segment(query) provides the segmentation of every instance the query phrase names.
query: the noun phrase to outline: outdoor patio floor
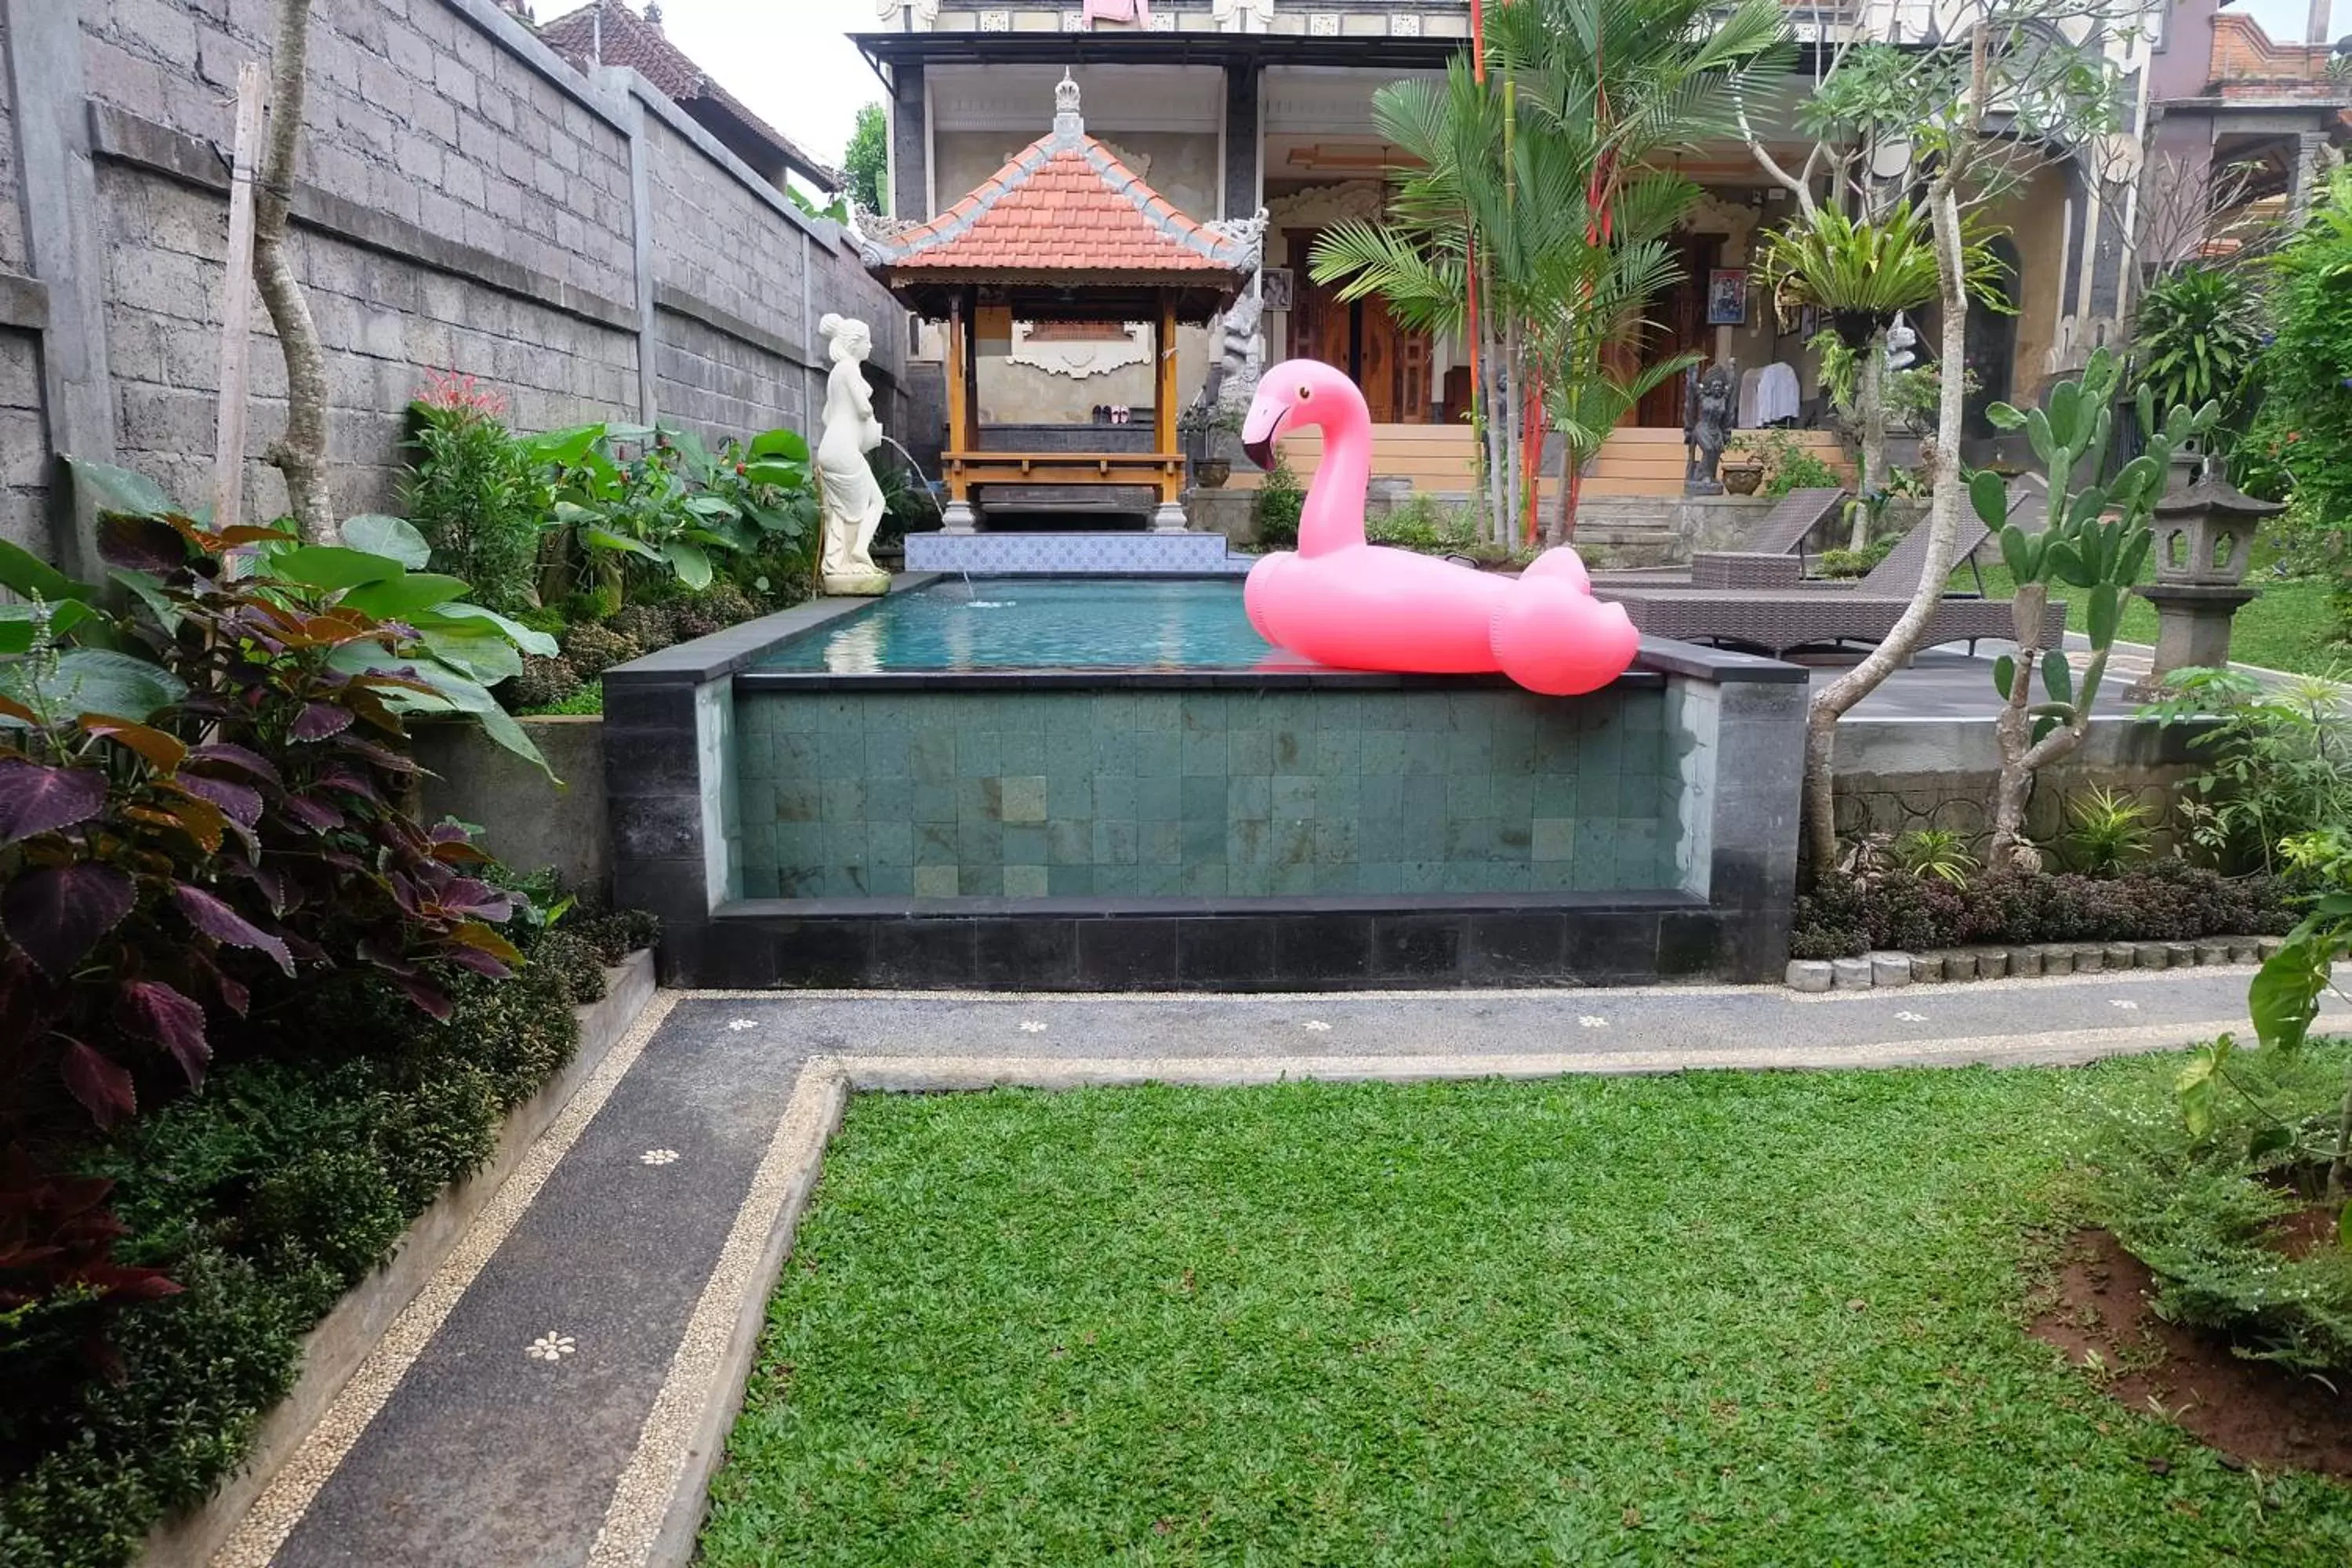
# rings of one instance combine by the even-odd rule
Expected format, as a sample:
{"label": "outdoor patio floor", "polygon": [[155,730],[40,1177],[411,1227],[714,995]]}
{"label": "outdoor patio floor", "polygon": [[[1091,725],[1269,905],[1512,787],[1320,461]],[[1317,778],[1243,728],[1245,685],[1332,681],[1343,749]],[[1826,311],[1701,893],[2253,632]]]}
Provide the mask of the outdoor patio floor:
{"label": "outdoor patio floor", "polygon": [[[648,1499],[645,1455],[677,1437],[681,1374],[708,1346],[706,1287],[740,1266],[740,1213],[794,1212],[777,1173],[796,1091],[813,1059],[857,1058],[913,1080],[975,1083],[1152,1076],[1183,1082],[1315,1073],[1348,1077],[2061,1061],[2182,1046],[2242,1023],[2247,969],[2205,968],[1802,996],[1777,988],[1702,988],[1328,996],[1087,997],[669,993],[590,1079],[574,1104],[407,1312],[218,1561],[224,1564],[432,1563],[448,1568],[650,1562],[648,1513],[667,1503],[673,1465]],[[768,1290],[764,1276],[731,1288],[725,1321]],[[717,1378],[685,1379],[688,1405],[707,1409]],[[572,1348],[532,1352],[558,1335]]]}

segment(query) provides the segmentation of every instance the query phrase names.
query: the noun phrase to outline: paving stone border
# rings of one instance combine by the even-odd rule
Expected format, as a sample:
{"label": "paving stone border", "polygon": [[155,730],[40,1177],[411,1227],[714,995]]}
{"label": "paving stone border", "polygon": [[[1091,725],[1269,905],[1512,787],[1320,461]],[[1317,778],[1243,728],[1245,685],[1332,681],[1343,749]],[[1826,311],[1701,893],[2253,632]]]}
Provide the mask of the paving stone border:
{"label": "paving stone border", "polygon": [[1822,961],[1790,960],[1784,983],[1789,989],[1810,994],[2011,977],[2042,977],[2131,969],[2153,970],[2257,963],[2277,952],[2285,944],[2281,937],[2229,936],[2189,942],[2072,942],[1970,946],[1916,953],[1878,950],[1862,956]]}
{"label": "paving stone border", "polygon": [[203,1505],[156,1528],[142,1549],[140,1568],[195,1568],[231,1560],[231,1542],[247,1532],[272,1485],[299,1454],[394,1322],[431,1281],[547,1132],[656,999],[651,950],[639,950],[606,972],[606,995],[575,1009],[581,1037],[572,1060],[507,1117],[490,1160],[472,1176],[452,1184],[414,1222],[384,1260],[349,1292],[304,1339],[296,1384],[263,1419],[237,1472]]}

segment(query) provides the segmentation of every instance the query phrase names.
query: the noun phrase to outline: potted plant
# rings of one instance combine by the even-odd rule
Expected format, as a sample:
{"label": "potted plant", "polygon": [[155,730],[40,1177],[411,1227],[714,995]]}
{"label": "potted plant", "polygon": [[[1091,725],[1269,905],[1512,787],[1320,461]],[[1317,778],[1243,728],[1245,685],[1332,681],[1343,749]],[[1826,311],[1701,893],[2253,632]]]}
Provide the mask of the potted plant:
{"label": "potted plant", "polygon": [[1231,460],[1223,451],[1220,437],[1240,433],[1245,411],[1236,404],[1223,400],[1195,405],[1185,410],[1179,422],[1180,433],[1183,438],[1192,482],[1202,489],[1221,489],[1231,478]]}
{"label": "potted plant", "polygon": [[[1939,298],[1938,274],[1928,216],[1921,205],[1905,204],[1876,221],[1850,217],[1832,208],[1821,208],[1786,228],[1763,234],[1757,251],[1756,277],[1774,300],[1783,322],[1792,321],[1801,306],[1814,305],[1828,316],[1832,329],[1847,348],[1858,351],[1904,310],[1921,309]],[[2000,266],[1979,232],[1966,237],[1969,292],[1992,308],[2003,308]]]}

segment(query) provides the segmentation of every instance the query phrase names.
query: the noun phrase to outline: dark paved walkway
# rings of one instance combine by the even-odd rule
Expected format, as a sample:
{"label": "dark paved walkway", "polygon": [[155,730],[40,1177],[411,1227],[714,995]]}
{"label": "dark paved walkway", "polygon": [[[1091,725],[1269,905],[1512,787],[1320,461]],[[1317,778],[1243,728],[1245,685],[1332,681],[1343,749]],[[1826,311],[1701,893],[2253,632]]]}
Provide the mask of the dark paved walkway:
{"label": "dark paved walkway", "polygon": [[[1668,989],[1428,995],[1138,998],[681,994],[635,1055],[626,1045],[582,1094],[595,1108],[503,1235],[490,1214],[478,1273],[444,1289],[446,1317],[410,1325],[415,1357],[362,1371],[389,1391],[377,1410],[331,1417],[289,1474],[325,1474],[315,1490],[283,1478],[221,1563],[507,1568],[586,1563],[697,1300],[811,1056],[1067,1058],[1570,1055],[1603,1071],[1693,1065],[1892,1064],[1926,1059],[2068,1060],[2182,1044],[2242,1021],[2247,970],[2213,969],[1914,988],[1809,998],[1774,989]],[[608,1548],[595,1562],[642,1561]]]}

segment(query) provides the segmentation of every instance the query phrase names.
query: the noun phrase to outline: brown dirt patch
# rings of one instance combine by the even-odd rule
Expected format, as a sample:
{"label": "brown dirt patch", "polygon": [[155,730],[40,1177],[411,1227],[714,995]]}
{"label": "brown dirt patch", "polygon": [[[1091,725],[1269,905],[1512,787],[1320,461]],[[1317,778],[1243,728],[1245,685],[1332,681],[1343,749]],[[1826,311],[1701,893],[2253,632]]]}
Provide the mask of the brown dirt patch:
{"label": "brown dirt patch", "polygon": [[2105,1390],[2116,1401],[2144,1414],[2158,1406],[2177,1426],[2234,1462],[2272,1469],[2300,1469],[2352,1479],[2352,1399],[2273,1363],[2238,1358],[2221,1338],[2162,1320],[2152,1308],[2153,1280],[2148,1269],[2103,1230],[2076,1234],[2064,1253],[2055,1304],[2037,1318],[2031,1331],[2083,1367],[2094,1352],[2114,1374]]}
{"label": "brown dirt patch", "polygon": [[2339,1210],[2336,1205],[2319,1205],[2283,1217],[2271,1226],[2264,1236],[2267,1245],[2289,1258],[2301,1262],[2321,1249],[2338,1246]]}

